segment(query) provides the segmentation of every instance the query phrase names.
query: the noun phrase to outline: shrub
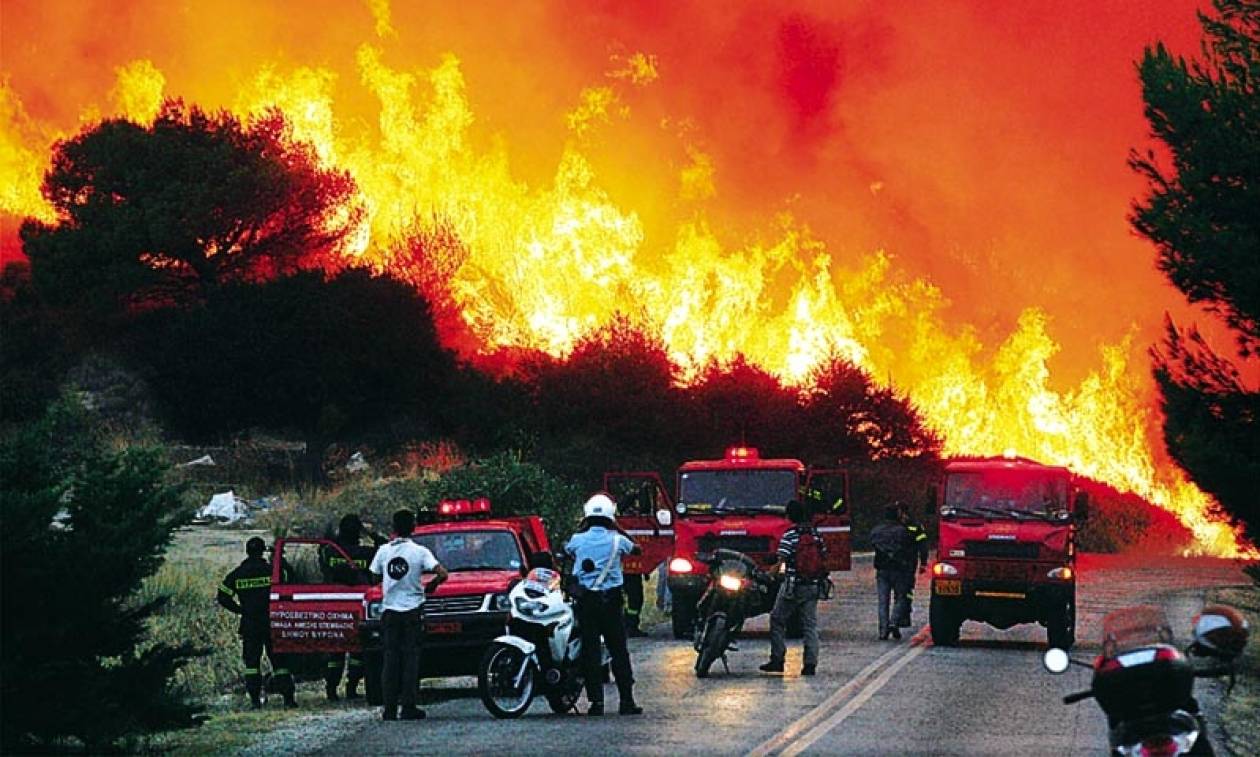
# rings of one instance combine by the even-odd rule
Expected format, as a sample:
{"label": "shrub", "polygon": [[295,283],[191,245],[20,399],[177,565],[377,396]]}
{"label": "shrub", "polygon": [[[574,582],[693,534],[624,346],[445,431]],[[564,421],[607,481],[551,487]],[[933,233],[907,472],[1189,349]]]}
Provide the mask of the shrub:
{"label": "shrub", "polygon": [[1090,516],[1078,533],[1080,550],[1088,552],[1118,552],[1140,546],[1144,551],[1171,554],[1178,554],[1194,542],[1193,533],[1171,513],[1147,502],[1135,495],[1121,493],[1106,485],[1091,482],[1084,485],[1090,496]]}

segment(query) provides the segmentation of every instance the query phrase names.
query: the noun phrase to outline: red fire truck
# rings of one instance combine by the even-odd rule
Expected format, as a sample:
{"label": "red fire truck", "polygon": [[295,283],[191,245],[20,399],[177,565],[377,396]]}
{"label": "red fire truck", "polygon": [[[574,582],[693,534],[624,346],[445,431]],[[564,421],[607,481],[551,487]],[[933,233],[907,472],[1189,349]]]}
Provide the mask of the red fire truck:
{"label": "red fire truck", "polygon": [[756,448],[741,446],[728,449],[723,459],[685,462],[677,472],[676,497],[671,498],[659,475],[649,472],[621,472],[605,474],[604,487],[615,496],[633,486],[649,493],[656,511],[618,514],[618,520],[642,547],[643,555],[625,564],[628,573],[646,573],[662,561],[669,560],[668,583],[673,596],[672,623],[675,638],[692,638],[696,616],[695,606],[708,579],[703,565],[696,560],[696,554],[719,548],[737,549],[767,567],[774,562],[779,540],[790,524],[785,515],[786,503],[795,498],[814,507],[814,520],[828,548],[828,568],[833,571],[850,569],[850,528],[847,472],[840,470],[810,470],[796,459],[763,459]]}
{"label": "red fire truck", "polygon": [[943,487],[932,486],[929,509],[940,514],[937,561],[933,564],[929,622],[934,645],[957,645],[963,620],[980,620],[1003,630],[1019,623],[1037,622],[1046,627],[1050,646],[1068,649],[1075,642],[1076,524],[1088,516],[1088,495],[1075,488],[1071,470],[1012,456],[958,460],[946,464]]}
{"label": "red fire truck", "polygon": [[[428,521],[416,526],[412,539],[431,550],[452,575],[426,600],[424,649],[421,659],[422,676],[473,675],[485,647],[506,628],[508,589],[528,572],[531,556],[551,549],[541,517],[493,517],[489,499],[443,500]],[[369,703],[380,704],[381,586],[371,584],[364,570],[332,577],[321,567],[326,549],[349,561],[338,545],[327,539],[277,539],[270,610],[273,647],[277,653],[319,653],[364,652],[366,693]],[[281,581],[280,565],[288,566],[289,580]]]}

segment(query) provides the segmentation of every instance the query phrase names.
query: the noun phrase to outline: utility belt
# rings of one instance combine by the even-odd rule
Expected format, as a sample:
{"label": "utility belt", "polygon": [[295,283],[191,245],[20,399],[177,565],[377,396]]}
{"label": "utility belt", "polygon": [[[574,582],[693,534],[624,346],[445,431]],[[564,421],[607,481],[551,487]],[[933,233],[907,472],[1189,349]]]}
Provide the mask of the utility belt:
{"label": "utility belt", "polygon": [[821,601],[830,599],[834,589],[834,584],[828,576],[815,579],[805,579],[790,573],[785,579],[784,597],[788,599],[796,598],[798,591],[812,588],[817,590],[817,599]]}
{"label": "utility belt", "polygon": [[579,598],[578,602],[584,604],[620,604],[623,599],[623,586],[617,586],[607,589],[596,590],[590,589],[586,589]]}

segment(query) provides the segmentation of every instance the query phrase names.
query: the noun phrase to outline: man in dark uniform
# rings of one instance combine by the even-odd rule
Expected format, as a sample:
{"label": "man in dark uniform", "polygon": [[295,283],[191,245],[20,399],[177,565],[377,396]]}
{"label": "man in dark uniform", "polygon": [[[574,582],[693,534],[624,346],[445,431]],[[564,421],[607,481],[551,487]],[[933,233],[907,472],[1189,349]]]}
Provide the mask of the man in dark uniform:
{"label": "man in dark uniform", "polygon": [[[370,534],[374,545],[369,546],[360,544],[364,531],[363,524],[356,514],[347,514],[340,521],[335,542],[349,558],[349,561],[335,550],[326,548],[321,551],[321,569],[327,582],[351,585],[365,585],[370,583],[368,569],[379,545],[386,540]],[[345,653],[336,653],[328,655],[325,672],[326,695],[329,701],[338,701],[337,687],[347,666]],[[362,653],[348,653],[348,672],[345,694],[347,699],[359,698],[358,687],[364,673]]]}
{"label": "man in dark uniform", "polygon": [[246,542],[246,559],[225,577],[218,590],[217,599],[220,605],[241,618],[238,630],[242,639],[242,651],[245,668],[245,681],[252,707],[259,708],[262,704],[261,656],[265,650],[273,668],[273,688],[281,693],[287,706],[296,706],[293,679],[282,656],[274,655],[271,648],[269,613],[272,565],[263,558],[265,543],[261,538],[253,537]]}
{"label": "man in dark uniform", "polygon": [[[624,581],[623,585],[626,602],[624,612],[626,635],[630,637],[642,637],[646,635],[640,626],[644,597],[644,581],[649,579],[651,575],[633,574],[624,574]],[[645,484],[639,492],[623,501],[617,509],[622,513],[636,515],[654,515],[654,487],[650,484]]]}
{"label": "man in dark uniform", "polygon": [[[874,563],[876,578],[879,638],[884,641],[890,637],[900,640],[901,636],[897,622],[904,614],[906,576],[908,572],[912,583],[914,572],[914,546],[909,533],[901,522],[899,508],[893,503],[885,508],[883,521],[872,529],[870,542],[874,550]],[[890,614],[890,597],[893,605]]]}
{"label": "man in dark uniform", "polygon": [[923,527],[913,520],[907,507],[901,503],[897,503],[900,510],[900,519],[910,536],[915,555],[909,559],[912,569],[903,573],[901,586],[896,589],[905,598],[899,605],[901,613],[897,619],[896,625],[901,628],[912,626],[911,616],[915,578],[914,563],[918,562],[918,573],[922,574],[926,572],[929,561],[929,547],[927,534]]}

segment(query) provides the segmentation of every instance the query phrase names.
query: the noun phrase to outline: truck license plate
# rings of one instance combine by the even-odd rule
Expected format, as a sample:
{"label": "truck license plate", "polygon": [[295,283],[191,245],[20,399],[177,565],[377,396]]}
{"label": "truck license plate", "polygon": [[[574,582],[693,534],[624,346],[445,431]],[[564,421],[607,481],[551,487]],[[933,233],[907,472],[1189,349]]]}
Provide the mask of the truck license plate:
{"label": "truck license plate", "polygon": [[459,634],[462,630],[462,623],[458,622],[433,622],[425,624],[426,633],[443,635],[450,634]]}
{"label": "truck license plate", "polygon": [[936,594],[944,596],[961,596],[961,580],[938,580],[934,582],[934,589]]}

